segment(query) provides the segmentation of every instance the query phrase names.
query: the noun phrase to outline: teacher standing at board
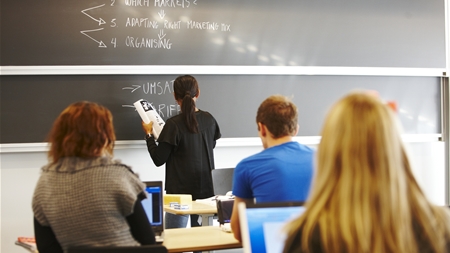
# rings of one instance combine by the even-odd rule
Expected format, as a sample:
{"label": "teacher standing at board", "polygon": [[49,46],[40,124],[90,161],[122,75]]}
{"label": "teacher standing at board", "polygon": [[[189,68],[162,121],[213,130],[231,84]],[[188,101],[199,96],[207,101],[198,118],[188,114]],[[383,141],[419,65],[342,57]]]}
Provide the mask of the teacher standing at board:
{"label": "teacher standing at board", "polygon": [[[146,124],[142,122],[143,129],[146,134],[146,141],[148,150],[153,161],[156,166],[166,165],[165,188],[167,194],[191,194],[194,200],[199,199],[208,198],[214,195],[213,185],[211,171],[215,168],[213,150],[216,144],[216,140],[221,137],[219,126],[214,118],[210,113],[200,110],[196,107],[196,101],[201,93],[196,79],[193,76],[187,75],[176,77],[174,84],[174,96],[176,101],[181,108],[181,113],[167,120],[164,127],[159,136],[157,145],[152,134],[153,128],[153,123]],[[171,228],[186,227],[188,216],[170,214],[166,212],[165,225],[166,228]],[[201,224],[199,215],[191,215],[191,227],[200,226]]]}

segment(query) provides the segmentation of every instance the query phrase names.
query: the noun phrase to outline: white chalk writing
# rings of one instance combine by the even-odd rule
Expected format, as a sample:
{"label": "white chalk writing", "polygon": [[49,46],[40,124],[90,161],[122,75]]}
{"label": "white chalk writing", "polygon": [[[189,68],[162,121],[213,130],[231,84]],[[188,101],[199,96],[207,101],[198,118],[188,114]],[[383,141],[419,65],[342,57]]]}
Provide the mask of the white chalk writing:
{"label": "white chalk writing", "polygon": [[188,29],[193,29],[210,30],[218,30],[219,28],[219,24],[214,22],[199,22],[191,20],[190,20],[186,22],[186,24]]}
{"label": "white chalk writing", "polygon": [[125,5],[129,6],[140,7],[138,6],[146,7],[150,6],[150,0],[125,0]]}
{"label": "white chalk writing", "polygon": [[156,21],[150,20],[147,18],[132,18],[128,17],[125,26],[128,27],[140,27],[157,29],[158,27],[158,22]]}
{"label": "white chalk writing", "polygon": [[[166,17],[167,12],[162,8],[188,8],[197,6],[197,0],[124,0],[123,2],[126,7],[130,7],[130,11],[125,13],[135,16],[129,16],[123,19],[118,19],[115,17],[110,18],[105,21],[101,16],[104,11],[100,11],[101,8],[108,7],[104,4],[87,8],[81,11],[86,17],[91,19],[96,26],[91,29],[80,31],[83,35],[90,39],[97,44],[99,48],[108,48],[106,47],[118,48],[123,47],[123,41],[126,47],[141,49],[164,49],[168,50],[172,48],[172,35],[176,35],[179,31],[173,31],[182,29],[195,30],[207,30],[215,32],[231,32],[231,25],[214,21],[204,20],[190,20],[184,15],[178,16],[179,20],[173,20],[169,17]],[[102,32],[102,38],[104,38],[105,30],[105,25],[109,32],[123,27],[132,31],[124,39],[123,35],[115,34],[107,39],[111,42],[108,45],[95,34]],[[148,32],[140,34],[135,33],[139,32],[143,29],[159,30],[157,34]],[[115,7],[117,0],[111,0],[110,6]],[[142,7],[148,7],[145,12],[139,11]],[[154,6],[160,8],[157,10],[152,10]]]}
{"label": "white chalk writing", "polygon": [[159,104],[156,108],[159,115],[163,118],[169,118],[175,115],[180,114],[178,113],[182,110],[181,109],[179,105],[171,104]]}
{"label": "white chalk writing", "polygon": [[177,7],[188,8],[190,5],[190,0],[155,0],[154,2],[154,6],[159,7]]}
{"label": "white chalk writing", "polygon": [[144,38],[127,36],[126,39],[125,43],[127,47],[136,48],[157,48],[170,49],[172,45],[172,44],[169,39],[164,39]]}
{"label": "white chalk writing", "polygon": [[143,92],[146,94],[153,94],[157,95],[168,94],[173,92],[173,81],[169,82],[167,81],[163,84],[160,82],[148,82],[144,84],[143,85]]}
{"label": "white chalk writing", "polygon": [[165,20],[164,23],[164,28],[167,29],[180,29],[181,27],[181,21],[170,22],[170,21]]}

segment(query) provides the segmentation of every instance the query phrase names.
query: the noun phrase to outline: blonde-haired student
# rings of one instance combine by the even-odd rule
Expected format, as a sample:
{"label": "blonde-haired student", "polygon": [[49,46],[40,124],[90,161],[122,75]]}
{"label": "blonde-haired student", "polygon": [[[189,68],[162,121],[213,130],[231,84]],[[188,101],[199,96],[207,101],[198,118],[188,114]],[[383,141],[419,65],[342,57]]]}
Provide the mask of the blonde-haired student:
{"label": "blonde-haired student", "polygon": [[356,92],[348,95],[337,102],[328,114],[321,134],[322,138],[317,153],[317,169],[313,184],[311,196],[306,205],[306,212],[287,226],[288,234],[284,252],[302,252],[396,253],[450,252],[450,216],[447,208],[434,205],[427,199],[413,175],[410,162],[402,140],[399,125],[392,109],[378,98],[367,92]]}

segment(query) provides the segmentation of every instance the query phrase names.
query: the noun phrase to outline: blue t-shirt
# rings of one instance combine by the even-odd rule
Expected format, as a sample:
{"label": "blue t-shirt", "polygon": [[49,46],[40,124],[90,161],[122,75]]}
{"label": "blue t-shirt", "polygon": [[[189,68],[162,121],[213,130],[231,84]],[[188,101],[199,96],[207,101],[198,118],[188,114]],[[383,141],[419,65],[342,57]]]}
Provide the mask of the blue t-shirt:
{"label": "blue t-shirt", "polygon": [[313,168],[314,150],[297,142],[288,142],[283,144],[266,149],[259,153],[244,159],[237,165],[234,171],[233,182],[233,195],[242,198],[255,198],[257,203],[262,202],[304,201],[306,200],[309,194],[313,173]]}

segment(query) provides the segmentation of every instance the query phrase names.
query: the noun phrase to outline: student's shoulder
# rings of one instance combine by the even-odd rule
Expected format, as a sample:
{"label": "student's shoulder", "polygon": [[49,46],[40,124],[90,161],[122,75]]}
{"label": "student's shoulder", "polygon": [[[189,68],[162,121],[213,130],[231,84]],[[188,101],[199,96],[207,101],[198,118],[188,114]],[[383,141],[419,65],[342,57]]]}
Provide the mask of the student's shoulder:
{"label": "student's shoulder", "polygon": [[104,157],[101,162],[101,163],[94,165],[93,165],[91,169],[102,169],[106,175],[113,177],[118,176],[123,176],[138,177],[138,175],[133,171],[132,167],[128,165],[121,162],[122,161],[118,159],[114,159],[111,157]]}
{"label": "student's shoulder", "polygon": [[260,152],[247,157],[241,160],[235,168],[248,167],[252,168],[256,166],[254,165],[261,164],[265,164],[269,161],[276,158],[276,157],[270,154],[267,149]]}
{"label": "student's shoulder", "polygon": [[108,164],[104,169],[103,177],[102,181],[105,181],[112,185],[135,185],[136,189],[143,189],[144,185],[138,174],[128,165],[124,164],[119,160],[114,160],[113,163]]}
{"label": "student's shoulder", "polygon": [[298,145],[298,147],[301,152],[308,153],[315,153],[315,149],[311,147],[298,142],[293,142],[297,144],[294,145]]}

